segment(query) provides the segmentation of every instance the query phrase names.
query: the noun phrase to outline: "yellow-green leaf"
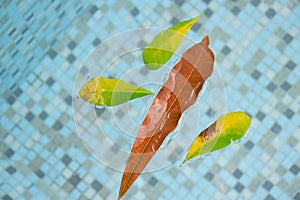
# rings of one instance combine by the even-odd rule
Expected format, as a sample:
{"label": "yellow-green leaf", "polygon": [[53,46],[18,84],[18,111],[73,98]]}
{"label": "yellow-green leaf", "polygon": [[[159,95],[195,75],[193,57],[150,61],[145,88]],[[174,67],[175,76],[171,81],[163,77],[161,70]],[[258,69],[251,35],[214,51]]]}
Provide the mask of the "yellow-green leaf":
{"label": "yellow-green leaf", "polygon": [[218,150],[227,146],[234,141],[239,140],[246,134],[250,126],[251,120],[247,114],[243,112],[233,112],[224,115],[217,119],[216,121],[203,131],[202,131],[192,144],[185,159],[182,164],[191,159],[197,156],[199,156]]}
{"label": "yellow-green leaf", "polygon": [[141,97],[154,93],[150,91],[136,86],[123,81],[118,79],[112,79],[96,76],[85,84],[81,89],[79,94],[81,98],[89,103],[96,105],[105,106],[112,106],[121,104],[135,98]]}
{"label": "yellow-green leaf", "polygon": [[201,16],[199,16],[192,19],[185,21],[179,23],[173,26],[168,29],[161,32],[152,40],[152,42],[147,45],[144,50],[142,55],[144,63],[148,69],[153,70],[155,70],[159,68],[167,62],[172,56],[175,52],[179,46],[182,40],[190,29],[199,18]]}

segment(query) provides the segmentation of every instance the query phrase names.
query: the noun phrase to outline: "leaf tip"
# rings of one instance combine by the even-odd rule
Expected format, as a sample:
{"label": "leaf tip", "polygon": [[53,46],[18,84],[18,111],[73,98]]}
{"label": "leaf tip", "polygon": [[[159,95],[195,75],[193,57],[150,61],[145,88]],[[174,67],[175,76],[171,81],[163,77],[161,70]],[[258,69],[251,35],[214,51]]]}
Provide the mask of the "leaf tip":
{"label": "leaf tip", "polygon": [[194,19],[193,17],[191,21],[195,22],[194,23],[202,16],[200,15],[196,16]]}
{"label": "leaf tip", "polygon": [[199,18],[203,16],[204,14],[205,16],[205,10],[204,10],[200,13]]}
{"label": "leaf tip", "polygon": [[125,188],[121,186],[119,191],[118,198],[116,199],[121,200],[128,190],[130,188]]}
{"label": "leaf tip", "polygon": [[185,164],[189,159],[188,154],[183,161],[179,166],[180,167],[184,166],[182,165]]}
{"label": "leaf tip", "polygon": [[121,188],[118,195],[118,198],[116,199],[120,200],[123,196],[124,195],[122,191],[121,192]]}
{"label": "leaf tip", "polygon": [[183,165],[186,161],[185,160],[178,166],[180,167],[184,166]]}
{"label": "leaf tip", "polygon": [[205,15],[205,11],[202,11],[199,15],[191,19],[192,22],[193,20],[194,24],[198,19],[204,15]]}
{"label": "leaf tip", "polygon": [[141,97],[154,94],[154,92],[143,88],[138,88],[135,92],[139,93],[141,95],[138,97]]}

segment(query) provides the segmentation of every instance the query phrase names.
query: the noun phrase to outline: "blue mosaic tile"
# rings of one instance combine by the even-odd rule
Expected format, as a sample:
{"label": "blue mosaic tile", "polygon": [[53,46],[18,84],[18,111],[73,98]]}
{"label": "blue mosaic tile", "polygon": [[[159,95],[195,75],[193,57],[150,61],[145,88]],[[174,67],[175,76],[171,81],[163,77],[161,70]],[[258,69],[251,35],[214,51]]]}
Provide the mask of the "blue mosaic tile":
{"label": "blue mosaic tile", "polygon": [[16,169],[12,166],[10,166],[6,168],[6,170],[9,174],[10,175],[14,174],[16,171]]}
{"label": "blue mosaic tile", "polygon": [[101,190],[101,189],[103,186],[101,183],[96,180],[94,180],[91,185],[94,190],[97,191]]}
{"label": "blue mosaic tile", "polygon": [[295,200],[299,200],[300,198],[300,192],[298,192],[294,195],[293,199]]}
{"label": "blue mosaic tile", "polygon": [[12,199],[9,195],[5,194],[6,195],[2,196],[2,199],[5,200],[12,200]]}

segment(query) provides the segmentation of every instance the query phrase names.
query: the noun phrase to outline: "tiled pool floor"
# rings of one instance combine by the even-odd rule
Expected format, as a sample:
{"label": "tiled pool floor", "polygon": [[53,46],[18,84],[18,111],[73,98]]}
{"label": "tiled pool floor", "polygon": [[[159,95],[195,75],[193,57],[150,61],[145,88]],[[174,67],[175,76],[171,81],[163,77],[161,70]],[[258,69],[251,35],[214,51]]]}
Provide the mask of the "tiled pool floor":
{"label": "tiled pool floor", "polygon": [[[252,117],[251,134],[241,142],[198,161],[190,162],[180,169],[178,163],[156,172],[142,174],[123,199],[295,199],[300,200],[300,94],[300,55],[300,5],[298,0],[263,1],[259,0],[243,1],[194,1],[153,1],[146,3],[139,1],[96,1],[92,5],[83,0],[67,1],[7,1],[0,2],[0,85],[0,108],[1,112],[0,135],[0,196],[3,200],[16,199],[116,199],[122,174],[99,163],[84,147],[77,136],[73,119],[72,102],[75,77],[84,60],[94,48],[111,36],[121,32],[143,27],[168,27],[173,24],[196,16],[204,10],[206,15],[201,18],[187,35],[197,41],[205,35],[210,35],[211,46],[216,56],[216,65],[225,83],[227,111],[244,110]],[[214,108],[202,107],[203,119],[208,118]]]}

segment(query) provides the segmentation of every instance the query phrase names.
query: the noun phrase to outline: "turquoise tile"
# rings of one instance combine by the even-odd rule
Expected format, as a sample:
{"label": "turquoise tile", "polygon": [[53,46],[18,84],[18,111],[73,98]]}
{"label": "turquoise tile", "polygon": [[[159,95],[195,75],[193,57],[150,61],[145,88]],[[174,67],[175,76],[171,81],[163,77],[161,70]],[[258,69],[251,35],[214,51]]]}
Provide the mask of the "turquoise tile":
{"label": "turquoise tile", "polygon": [[62,187],[66,182],[66,181],[63,176],[58,176],[55,180],[55,181],[58,185],[58,186]]}
{"label": "turquoise tile", "polygon": [[289,184],[291,184],[294,178],[294,177],[291,172],[287,172],[283,177],[285,181]]}
{"label": "turquoise tile", "polygon": [[[55,164],[55,169],[59,172],[61,172],[65,167],[61,162],[57,162],[56,166]],[[56,161],[57,161],[57,160],[56,159]]]}

